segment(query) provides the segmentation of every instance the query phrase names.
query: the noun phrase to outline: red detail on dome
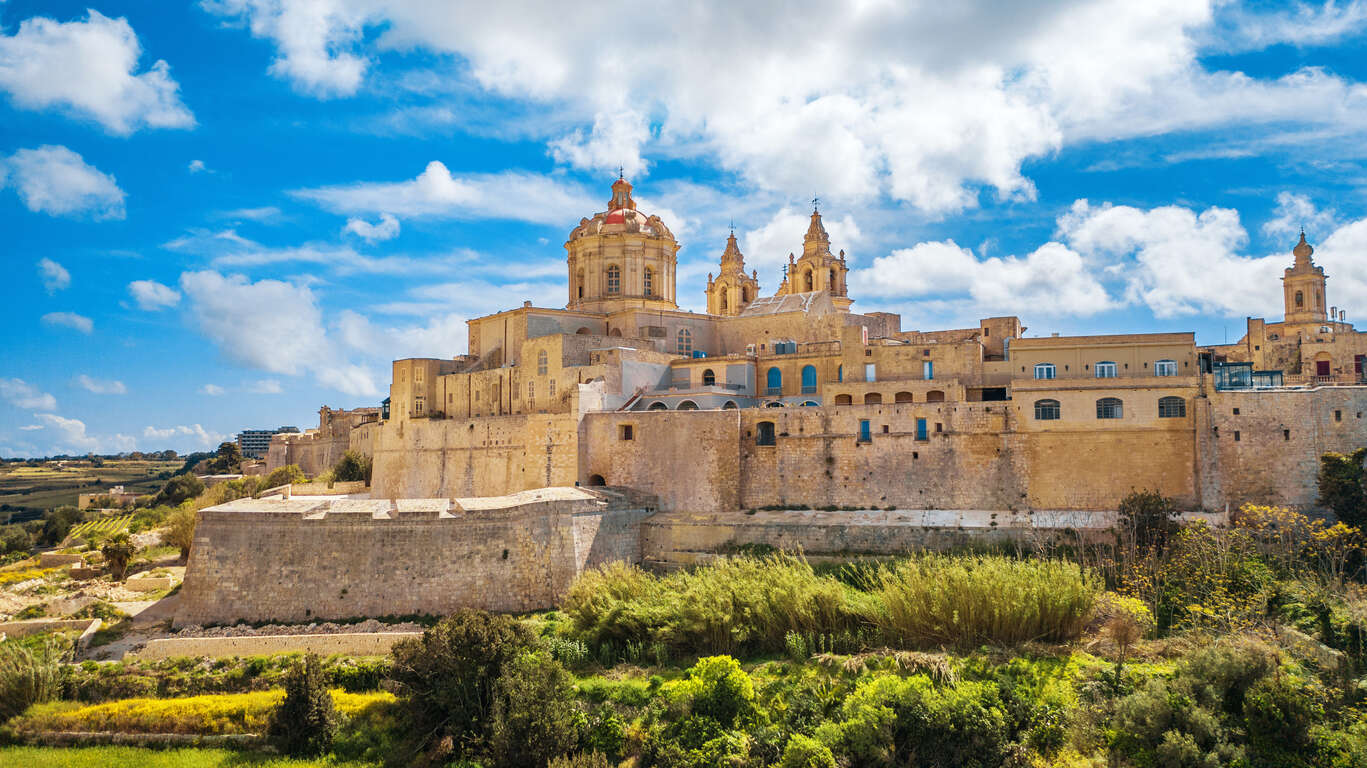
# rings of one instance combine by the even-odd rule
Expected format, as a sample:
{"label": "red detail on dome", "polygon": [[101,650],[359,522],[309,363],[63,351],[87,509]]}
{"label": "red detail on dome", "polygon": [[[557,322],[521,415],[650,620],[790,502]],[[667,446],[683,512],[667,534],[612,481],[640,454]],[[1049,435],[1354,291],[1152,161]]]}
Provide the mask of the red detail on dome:
{"label": "red detail on dome", "polygon": [[608,213],[605,220],[605,224],[624,223],[625,221],[625,209],[618,209]]}

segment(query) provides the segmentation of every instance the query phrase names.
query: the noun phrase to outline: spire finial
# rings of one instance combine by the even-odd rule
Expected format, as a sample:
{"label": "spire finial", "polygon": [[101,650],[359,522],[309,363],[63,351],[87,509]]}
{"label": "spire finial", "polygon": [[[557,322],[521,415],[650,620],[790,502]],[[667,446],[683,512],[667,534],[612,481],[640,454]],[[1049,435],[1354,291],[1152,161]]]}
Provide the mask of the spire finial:
{"label": "spire finial", "polygon": [[734,236],[734,220],[732,219],[729,223],[729,227],[731,236]]}
{"label": "spire finial", "polygon": [[619,165],[619,180],[624,180],[624,167]]}
{"label": "spire finial", "polygon": [[814,196],[812,200],[813,208],[813,212],[815,213],[819,212],[819,196]]}

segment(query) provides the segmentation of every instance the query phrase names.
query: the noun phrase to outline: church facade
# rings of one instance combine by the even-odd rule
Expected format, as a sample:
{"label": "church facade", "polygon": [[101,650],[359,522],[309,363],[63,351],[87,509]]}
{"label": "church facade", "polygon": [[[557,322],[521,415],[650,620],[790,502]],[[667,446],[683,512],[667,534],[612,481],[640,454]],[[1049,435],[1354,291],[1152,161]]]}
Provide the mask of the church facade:
{"label": "church facade", "polygon": [[1198,348],[1192,333],[1028,337],[1019,317],[985,317],[973,328],[904,331],[898,314],[853,312],[844,251],[834,251],[817,209],[777,288],[766,296],[731,234],[705,287],[707,313],[679,310],[676,279],[678,243],[663,220],[637,209],[629,182],[616,180],[606,210],[580,220],[566,240],[567,300],[564,309],[523,306],[469,321],[468,353],[457,357],[395,360],[387,414],[358,428],[349,445],[373,454],[375,498],[486,496],[552,486],[627,486],[656,496],[661,510],[702,514],[768,508],[940,510],[1111,510],[1130,491],[1156,489],[1190,509],[1217,510],[1246,501],[1313,506],[1319,455],[1367,445],[1366,339],[1327,301],[1326,278],[1303,235],[1283,279],[1286,308],[1282,322],[1249,319],[1246,337],[1234,344]]}

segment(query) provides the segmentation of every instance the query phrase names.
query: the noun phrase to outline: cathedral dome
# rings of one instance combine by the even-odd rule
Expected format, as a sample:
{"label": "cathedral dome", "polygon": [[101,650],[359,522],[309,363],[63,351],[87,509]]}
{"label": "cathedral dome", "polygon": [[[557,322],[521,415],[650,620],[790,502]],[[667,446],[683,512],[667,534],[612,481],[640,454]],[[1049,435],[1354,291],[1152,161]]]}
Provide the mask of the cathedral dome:
{"label": "cathedral dome", "polygon": [[673,239],[672,234],[659,217],[646,214],[636,209],[636,205],[631,196],[632,185],[620,177],[612,186],[613,196],[609,203],[607,211],[595,214],[592,218],[581,219],[580,224],[571,232],[569,240],[573,241],[586,236],[630,233],[643,235],[647,237]]}

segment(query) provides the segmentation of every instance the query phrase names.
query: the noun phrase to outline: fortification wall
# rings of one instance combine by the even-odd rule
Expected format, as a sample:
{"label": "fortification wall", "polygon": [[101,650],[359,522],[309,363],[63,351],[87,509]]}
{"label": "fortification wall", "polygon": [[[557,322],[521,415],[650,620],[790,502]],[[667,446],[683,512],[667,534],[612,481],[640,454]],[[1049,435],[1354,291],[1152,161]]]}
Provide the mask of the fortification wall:
{"label": "fortification wall", "polygon": [[373,498],[408,498],[496,496],[532,489],[574,484],[578,471],[578,444],[577,417],[573,414],[524,414],[473,419],[397,419],[383,424],[374,437]]}
{"label": "fortification wall", "polygon": [[470,499],[348,500],[244,499],[201,511],[175,621],[177,625],[269,621],[297,622],[367,616],[449,613],[465,606],[498,611],[523,611],[550,607],[582,569],[613,560],[640,561],[639,524],[648,509],[606,489],[595,494],[572,488],[553,488],[498,498]]}

